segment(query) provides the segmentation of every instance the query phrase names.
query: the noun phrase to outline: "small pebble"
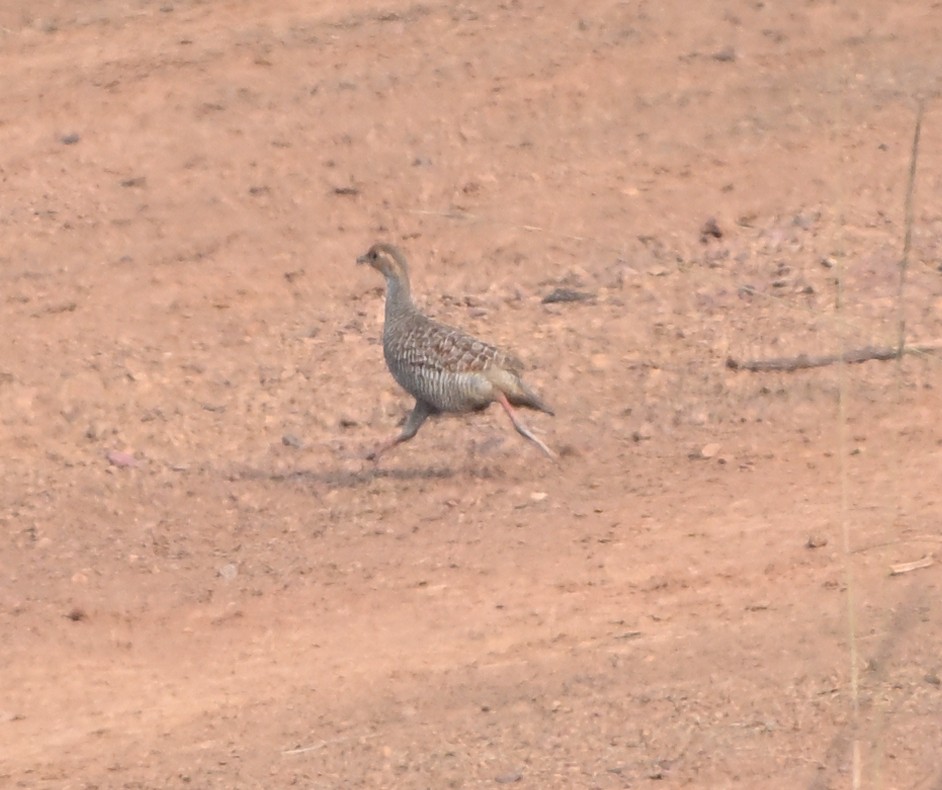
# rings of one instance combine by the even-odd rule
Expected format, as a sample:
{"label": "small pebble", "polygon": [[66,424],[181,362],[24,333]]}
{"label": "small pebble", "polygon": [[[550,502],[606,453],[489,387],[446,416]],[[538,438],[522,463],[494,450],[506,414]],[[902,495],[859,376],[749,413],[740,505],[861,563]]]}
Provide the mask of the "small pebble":
{"label": "small pebble", "polygon": [[139,464],[132,453],[128,452],[113,450],[106,452],[106,458],[111,465],[116,466],[120,468],[137,467]]}
{"label": "small pebble", "polygon": [[699,458],[708,459],[715,457],[718,453],[721,447],[719,443],[710,443],[702,447],[699,452]]}
{"label": "small pebble", "polygon": [[703,225],[700,232],[701,236],[701,241],[705,241],[710,237],[719,239],[723,237],[723,232],[718,225],[717,220],[710,216]]}
{"label": "small pebble", "polygon": [[586,301],[593,298],[592,294],[567,288],[557,288],[543,298],[541,303],[545,304],[571,302]]}

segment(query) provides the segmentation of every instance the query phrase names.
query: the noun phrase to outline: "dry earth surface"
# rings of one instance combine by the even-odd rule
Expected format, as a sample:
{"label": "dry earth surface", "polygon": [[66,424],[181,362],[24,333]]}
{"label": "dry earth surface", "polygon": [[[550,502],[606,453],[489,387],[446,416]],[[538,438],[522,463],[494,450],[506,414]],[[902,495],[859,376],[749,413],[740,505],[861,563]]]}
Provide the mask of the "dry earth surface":
{"label": "dry earth surface", "polygon": [[[942,48],[939,4],[908,2],[500,2],[100,0],[7,0],[0,9],[0,311],[0,785],[19,788],[294,787],[315,788],[942,787],[942,475],[942,371],[938,354],[788,373],[733,372],[725,361],[896,344],[901,314],[911,342],[942,338]],[[435,421],[375,467],[363,459],[411,407],[382,366],[382,281],[353,260],[377,239],[396,241],[412,258],[415,290],[431,314],[516,350],[558,415],[529,421],[563,457],[556,467],[513,432],[501,411]],[[918,98],[925,99],[910,261],[899,300],[907,176]],[[584,302],[542,303],[557,287],[589,294]],[[925,567],[891,577],[892,565],[926,558]]]}

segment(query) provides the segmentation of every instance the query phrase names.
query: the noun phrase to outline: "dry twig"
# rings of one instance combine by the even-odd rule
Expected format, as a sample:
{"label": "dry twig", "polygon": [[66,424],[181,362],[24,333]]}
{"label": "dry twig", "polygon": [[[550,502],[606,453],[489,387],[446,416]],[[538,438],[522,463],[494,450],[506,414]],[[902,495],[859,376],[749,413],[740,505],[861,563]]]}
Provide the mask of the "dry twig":
{"label": "dry twig", "polygon": [[897,347],[876,347],[870,346],[849,350],[840,354],[813,355],[801,354],[795,356],[752,360],[739,360],[732,357],[727,358],[726,366],[733,370],[742,370],[754,372],[786,372],[827,366],[840,363],[855,364],[873,360],[884,361],[900,358],[901,354],[925,354],[942,350],[942,340],[906,345],[901,350]]}
{"label": "dry twig", "polygon": [[916,570],[931,567],[934,563],[934,559],[931,554],[918,560],[891,565],[890,570],[890,575],[899,575]]}

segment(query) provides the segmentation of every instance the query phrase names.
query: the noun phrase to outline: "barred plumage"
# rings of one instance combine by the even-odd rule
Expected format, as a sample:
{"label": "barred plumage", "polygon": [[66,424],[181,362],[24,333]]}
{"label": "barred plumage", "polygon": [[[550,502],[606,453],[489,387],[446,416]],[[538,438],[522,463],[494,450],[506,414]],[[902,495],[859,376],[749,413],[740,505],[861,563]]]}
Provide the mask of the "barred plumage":
{"label": "barred plumage", "polygon": [[523,365],[519,359],[456,328],[434,321],[420,312],[412,301],[408,265],[402,253],[393,245],[377,244],[356,260],[370,265],[385,275],[387,287],[383,339],[384,355],[388,368],[397,382],[417,400],[401,434],[384,449],[411,439],[429,416],[442,412],[468,412],[483,409],[493,402],[500,403],[509,416],[516,430],[551,457],[555,457],[552,451],[538,439],[514,412],[510,405],[540,410],[552,415],[554,411],[522,381]]}

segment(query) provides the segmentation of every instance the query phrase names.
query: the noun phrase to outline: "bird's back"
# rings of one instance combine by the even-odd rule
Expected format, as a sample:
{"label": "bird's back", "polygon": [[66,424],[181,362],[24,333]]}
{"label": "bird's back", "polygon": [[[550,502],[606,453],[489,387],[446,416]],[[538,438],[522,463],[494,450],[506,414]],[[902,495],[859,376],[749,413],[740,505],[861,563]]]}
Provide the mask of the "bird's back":
{"label": "bird's back", "polygon": [[517,358],[458,329],[435,321],[415,310],[406,315],[388,318],[384,327],[384,352],[387,364],[397,382],[412,395],[441,411],[460,412],[481,408],[492,401],[495,380],[502,376],[518,381],[524,367]]}

